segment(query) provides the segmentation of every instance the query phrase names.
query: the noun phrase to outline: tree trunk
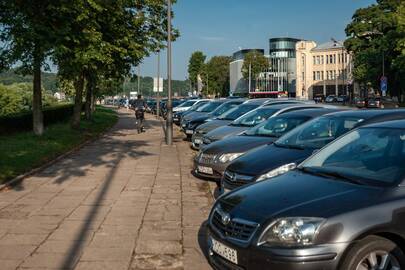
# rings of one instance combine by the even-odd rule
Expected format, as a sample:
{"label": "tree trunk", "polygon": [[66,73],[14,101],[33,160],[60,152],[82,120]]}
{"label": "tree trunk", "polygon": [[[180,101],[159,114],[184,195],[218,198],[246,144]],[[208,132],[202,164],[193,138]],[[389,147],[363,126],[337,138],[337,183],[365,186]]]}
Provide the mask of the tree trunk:
{"label": "tree trunk", "polygon": [[86,119],[88,120],[92,120],[92,115],[93,111],[92,106],[93,108],[94,92],[94,79],[91,74],[90,76],[87,76],[86,98],[85,111]]}
{"label": "tree trunk", "polygon": [[34,67],[33,86],[33,100],[32,104],[33,118],[33,130],[34,134],[39,136],[43,134],[44,128],[43,120],[42,105],[42,100],[41,77],[41,62],[39,59],[35,59]]}
{"label": "tree trunk", "polygon": [[83,91],[84,85],[84,75],[80,74],[78,78],[77,77],[74,83],[75,91],[75,100],[73,116],[71,125],[73,129],[79,129],[80,127],[80,123],[82,108]]}

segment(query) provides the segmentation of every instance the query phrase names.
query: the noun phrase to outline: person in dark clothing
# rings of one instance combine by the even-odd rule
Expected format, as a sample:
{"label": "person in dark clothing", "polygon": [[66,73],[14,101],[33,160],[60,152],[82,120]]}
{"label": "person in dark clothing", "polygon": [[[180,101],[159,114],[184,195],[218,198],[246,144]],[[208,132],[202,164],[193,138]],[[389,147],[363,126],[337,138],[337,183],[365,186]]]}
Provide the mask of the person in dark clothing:
{"label": "person in dark clothing", "polygon": [[147,107],[147,103],[143,100],[141,95],[138,95],[137,100],[135,100],[133,104],[133,108],[135,111],[136,121],[138,133],[140,133],[144,131],[143,127],[144,125],[144,114]]}

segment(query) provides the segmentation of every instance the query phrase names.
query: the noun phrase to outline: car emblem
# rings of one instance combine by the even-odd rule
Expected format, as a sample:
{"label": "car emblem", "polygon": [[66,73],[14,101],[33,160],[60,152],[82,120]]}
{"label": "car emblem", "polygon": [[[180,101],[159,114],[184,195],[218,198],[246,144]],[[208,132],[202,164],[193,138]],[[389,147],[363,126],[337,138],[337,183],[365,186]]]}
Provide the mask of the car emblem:
{"label": "car emblem", "polygon": [[231,180],[234,182],[238,181],[237,180],[237,176],[234,172],[234,174],[232,174],[232,176]]}
{"label": "car emblem", "polygon": [[229,214],[223,214],[221,218],[222,224],[226,226],[227,225],[231,222],[231,218]]}

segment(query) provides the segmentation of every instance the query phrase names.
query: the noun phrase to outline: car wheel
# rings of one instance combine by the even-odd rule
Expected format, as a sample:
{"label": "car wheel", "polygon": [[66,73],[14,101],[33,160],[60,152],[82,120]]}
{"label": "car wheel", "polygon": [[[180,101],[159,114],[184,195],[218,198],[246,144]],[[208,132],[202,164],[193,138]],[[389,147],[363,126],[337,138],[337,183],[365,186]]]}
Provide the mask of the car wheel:
{"label": "car wheel", "polygon": [[405,269],[405,256],[401,249],[393,242],[384,238],[376,236],[370,236],[355,244],[348,252],[341,265],[340,270],[372,270],[376,269],[397,270]]}

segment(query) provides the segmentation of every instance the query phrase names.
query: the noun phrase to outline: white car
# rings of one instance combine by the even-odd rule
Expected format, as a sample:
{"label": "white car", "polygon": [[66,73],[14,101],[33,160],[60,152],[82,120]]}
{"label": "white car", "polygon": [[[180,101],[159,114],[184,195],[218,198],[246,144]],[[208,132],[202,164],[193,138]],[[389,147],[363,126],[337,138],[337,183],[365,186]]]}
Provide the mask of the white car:
{"label": "white car", "polygon": [[206,101],[206,99],[192,99],[184,102],[178,106],[172,109],[174,113],[178,112],[182,112],[186,111],[192,107],[192,106],[197,104],[203,101]]}

